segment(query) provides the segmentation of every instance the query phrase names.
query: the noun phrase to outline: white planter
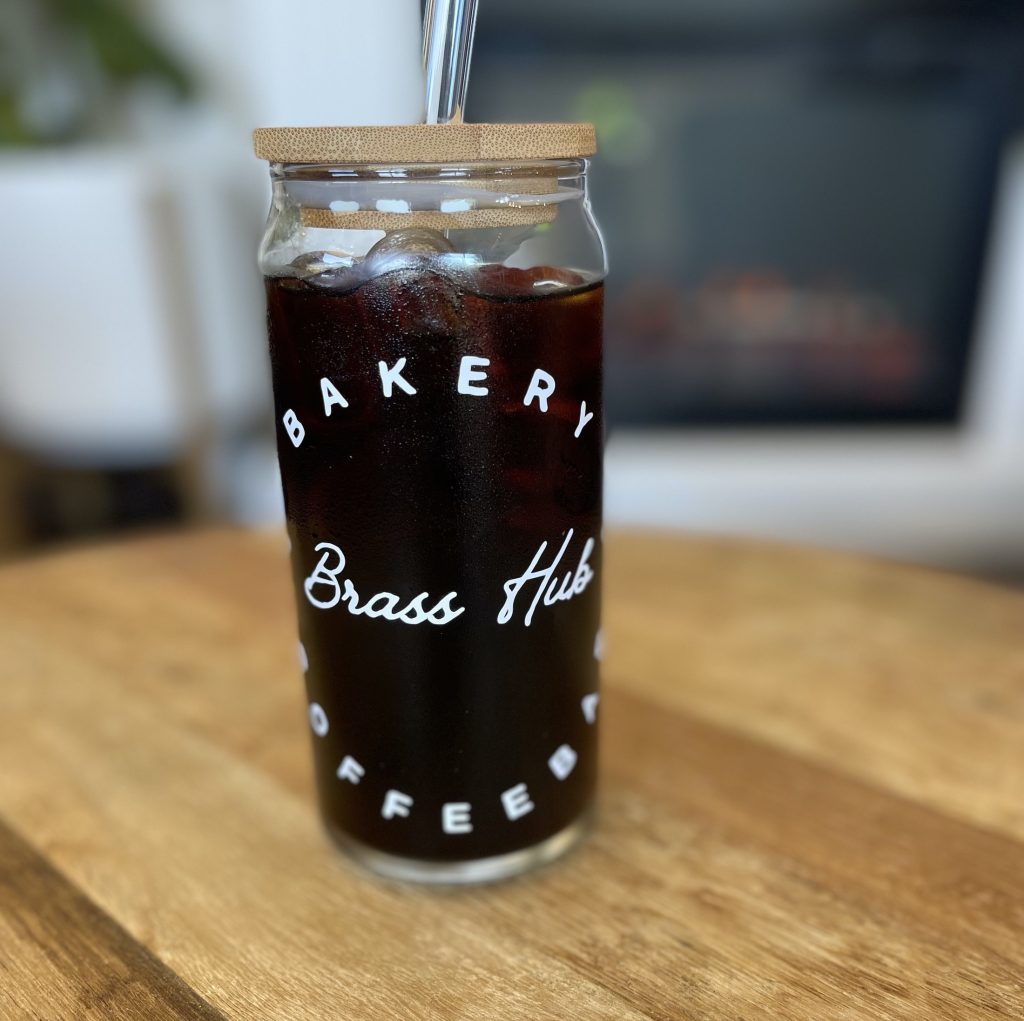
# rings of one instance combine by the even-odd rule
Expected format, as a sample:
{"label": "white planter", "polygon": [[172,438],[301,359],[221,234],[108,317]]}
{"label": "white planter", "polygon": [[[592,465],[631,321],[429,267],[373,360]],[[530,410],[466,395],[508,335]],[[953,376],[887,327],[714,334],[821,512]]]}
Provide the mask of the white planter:
{"label": "white planter", "polygon": [[[0,430],[8,442],[54,462],[101,466],[172,461],[199,432],[209,437],[236,422],[251,420],[269,395],[259,282],[254,262],[260,199],[226,178],[216,145],[179,143],[160,148],[106,147],[8,153],[0,157],[4,244],[0,250],[3,310],[0,320]],[[239,237],[238,225],[252,219],[252,231]]]}
{"label": "white planter", "polygon": [[3,314],[0,318],[0,427],[8,438],[23,448],[64,461],[159,460],[182,446],[186,432],[187,404],[182,368],[175,355],[174,297],[167,292],[166,256],[157,222],[167,201],[166,184],[136,152],[96,150],[11,153],[0,159],[0,192],[3,196],[4,245],[0,249],[0,278],[3,282]]}

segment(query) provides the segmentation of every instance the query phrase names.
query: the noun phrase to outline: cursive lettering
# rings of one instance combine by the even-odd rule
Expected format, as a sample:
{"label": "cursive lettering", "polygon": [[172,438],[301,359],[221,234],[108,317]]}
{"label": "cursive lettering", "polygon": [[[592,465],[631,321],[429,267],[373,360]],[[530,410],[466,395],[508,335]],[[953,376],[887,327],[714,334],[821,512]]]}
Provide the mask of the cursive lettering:
{"label": "cursive lettering", "polygon": [[574,534],[574,530],[570,529],[551,563],[545,567],[538,566],[548,546],[547,541],[543,542],[523,574],[504,583],[506,598],[497,618],[499,624],[508,623],[514,615],[516,598],[525,586],[532,581],[540,582],[523,620],[524,626],[530,627],[536,607],[543,601],[544,606],[550,606],[560,601],[567,601],[581,594],[593,580],[594,572],[588,561],[595,544],[594,538],[588,539],[583,549],[575,572],[569,571],[560,579],[555,572]]}
{"label": "cursive lettering", "polygon": [[447,624],[465,612],[464,608],[452,605],[458,593],[450,592],[428,610],[423,603],[431,597],[425,592],[416,596],[403,607],[401,597],[389,592],[377,593],[360,605],[360,596],[350,579],[345,579],[343,586],[339,578],[346,565],[345,555],[339,547],[331,543],[323,542],[316,546],[314,552],[324,551],[314,570],[304,581],[304,592],[311,605],[320,609],[330,609],[343,602],[351,614],[382,618],[409,624],[431,623],[437,625]]}

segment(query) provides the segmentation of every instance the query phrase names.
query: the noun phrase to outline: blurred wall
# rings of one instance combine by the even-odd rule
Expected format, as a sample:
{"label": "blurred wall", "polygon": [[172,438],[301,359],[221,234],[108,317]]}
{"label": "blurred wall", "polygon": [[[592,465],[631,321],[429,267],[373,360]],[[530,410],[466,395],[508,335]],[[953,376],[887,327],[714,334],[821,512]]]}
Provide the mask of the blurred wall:
{"label": "blurred wall", "polygon": [[[195,79],[194,99],[178,106],[140,95],[128,127],[114,137],[48,149],[0,148],[0,180],[11,243],[2,252],[6,314],[0,326],[0,550],[135,524],[218,518],[258,523],[280,518],[260,284],[254,258],[268,199],[267,169],[251,156],[249,134],[256,124],[405,122],[420,117],[419,0],[314,0],[290,6],[259,0],[148,0],[138,10]],[[990,568],[1024,563],[1024,353],[1024,160],[1006,150],[993,230],[988,240],[963,406],[956,421],[923,429],[778,427],[615,426],[610,444],[607,504],[612,521],[763,535],[832,544],[943,563]],[[753,86],[725,73],[752,54],[770,53],[777,69],[795,54],[816,61],[820,37],[843,52],[902,60],[926,39],[906,26],[924,11],[958,17],[956,4],[842,0],[765,5],[746,0],[637,0],[627,11],[609,0],[484,0],[469,110],[475,119],[596,117],[603,141],[594,181],[598,218],[611,228],[612,292],[654,236],[683,236],[695,255],[726,249],[737,231],[716,231],[714,214],[682,224],[656,200],[657,190],[692,181],[692,150],[664,151],[697,77],[712,108]],[[625,379],[660,319],[650,316],[622,327],[612,383]],[[654,52],[663,71],[655,103],[622,106],[650,76]],[[880,16],[894,26],[864,49],[864,25]],[[646,311],[685,306],[672,282]],[[969,13],[997,20],[1014,12],[1004,3],[981,3]]]}

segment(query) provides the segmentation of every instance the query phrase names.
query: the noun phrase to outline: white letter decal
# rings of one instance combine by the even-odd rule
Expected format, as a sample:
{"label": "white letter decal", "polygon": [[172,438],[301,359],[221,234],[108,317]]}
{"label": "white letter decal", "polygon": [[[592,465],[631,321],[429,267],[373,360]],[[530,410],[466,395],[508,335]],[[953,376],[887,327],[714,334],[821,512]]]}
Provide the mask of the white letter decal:
{"label": "white letter decal", "polygon": [[489,392],[487,387],[473,384],[487,378],[487,373],[478,370],[476,366],[489,366],[490,359],[474,356],[465,356],[461,359],[457,388],[459,394],[486,396]]}
{"label": "white letter decal", "polygon": [[573,536],[574,530],[570,528],[553,562],[547,568],[537,569],[537,565],[547,548],[547,541],[542,542],[526,571],[519,577],[503,583],[506,599],[496,619],[499,624],[506,624],[513,616],[516,597],[527,582],[536,579],[541,579],[541,583],[524,618],[524,626],[530,627],[534,612],[543,594],[547,584]]}
{"label": "white letter decal", "polygon": [[320,381],[325,416],[330,417],[333,406],[337,405],[343,408],[349,407],[347,400],[327,377],[322,377]]}
{"label": "white letter decal", "polygon": [[554,393],[556,385],[554,377],[545,371],[538,368],[535,372],[529,385],[523,401],[524,406],[529,406],[535,396],[538,400],[540,410],[545,414],[548,410],[548,397]]}
{"label": "white letter decal", "polygon": [[399,614],[395,611],[401,599],[396,595],[385,592],[374,595],[359,611],[369,617],[378,617],[382,616],[386,619],[391,620],[399,619]]}
{"label": "white letter decal", "polygon": [[583,697],[581,701],[581,705],[584,716],[588,724],[594,724],[596,720],[597,709],[600,698],[599,694],[595,693],[591,693]]}
{"label": "white letter decal", "polygon": [[414,396],[418,391],[400,374],[406,363],[406,357],[401,357],[392,368],[388,368],[387,363],[383,361],[379,361],[379,368],[383,389],[384,398],[391,398],[395,384],[406,393]]}
{"label": "white letter decal", "polygon": [[564,744],[558,747],[548,761],[549,768],[558,780],[563,781],[571,774],[577,762],[577,754],[569,745]]}
{"label": "white letter decal", "polygon": [[595,545],[594,539],[590,537],[585,544],[572,584],[571,595],[580,595],[588,586],[593,579],[594,573],[588,562],[589,556]]}
{"label": "white letter decal", "polygon": [[[314,552],[325,551],[313,572],[304,582],[304,590],[308,600],[314,606],[321,609],[329,609],[337,605],[341,597],[341,587],[336,577],[345,569],[345,557],[341,550],[336,545],[329,543],[320,543],[315,548]],[[317,585],[328,585],[332,591],[327,600],[321,600],[313,595],[313,588]],[[338,562],[336,567],[328,568],[327,565],[333,553]]]}
{"label": "white letter decal", "polygon": [[285,413],[282,419],[284,425],[287,433],[292,442],[294,447],[298,448],[303,441],[305,434],[305,430],[292,409],[288,409]]}
{"label": "white letter decal", "polygon": [[399,791],[392,789],[386,792],[381,814],[384,819],[391,819],[397,816],[408,817],[410,809],[414,802],[412,797]]}
{"label": "white letter decal", "polygon": [[329,732],[329,720],[323,708],[319,703],[314,702],[309,705],[309,718],[311,727],[316,736],[323,737]]}
{"label": "white letter decal", "polygon": [[434,624],[439,625],[445,624],[455,619],[465,611],[465,607],[453,608],[452,601],[457,597],[457,593],[451,592],[444,597],[427,615],[425,619]]}
{"label": "white letter decal", "polygon": [[[323,542],[315,547],[314,552],[325,551],[311,574],[304,581],[304,590],[309,603],[320,609],[330,609],[344,602],[350,614],[414,624],[429,623],[436,625],[445,625],[462,615],[466,608],[453,605],[458,596],[456,592],[450,592],[428,610],[422,605],[430,594],[421,593],[400,609],[401,598],[393,593],[383,592],[374,595],[360,606],[360,594],[348,577],[342,584],[338,577],[346,567],[346,558],[340,548],[331,543]],[[327,586],[329,591],[324,599],[314,593],[318,586]],[[329,567],[332,558],[337,562]]]}
{"label": "white letter decal", "polygon": [[445,803],[442,807],[442,828],[445,833],[452,834],[463,834],[471,832],[473,828],[470,819],[471,804],[462,802],[457,803]]}
{"label": "white letter decal", "polygon": [[524,816],[533,810],[535,806],[529,798],[526,783],[520,783],[502,793],[501,800],[506,814],[509,819],[514,821]]}
{"label": "white letter decal", "polygon": [[592,412],[587,412],[587,406],[585,400],[581,404],[579,423],[575,430],[574,435],[578,439],[586,425],[593,419],[594,415]]}
{"label": "white letter decal", "polygon": [[352,756],[346,755],[343,759],[336,772],[337,778],[348,781],[356,786],[365,773],[364,769]]}

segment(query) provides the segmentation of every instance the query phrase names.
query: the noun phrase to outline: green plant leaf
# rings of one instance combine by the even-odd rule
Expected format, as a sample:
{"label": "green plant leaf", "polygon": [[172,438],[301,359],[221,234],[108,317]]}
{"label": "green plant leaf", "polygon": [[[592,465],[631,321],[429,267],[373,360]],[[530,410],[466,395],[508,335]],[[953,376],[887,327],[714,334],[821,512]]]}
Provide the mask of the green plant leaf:
{"label": "green plant leaf", "polygon": [[20,115],[18,100],[15,93],[3,90],[0,94],[0,147],[15,146],[27,146],[41,144],[44,140],[38,137],[23,120]]}
{"label": "green plant leaf", "polygon": [[125,6],[112,0],[45,0],[59,20],[83,35],[107,74],[115,81],[128,82],[144,79],[156,80],[166,84],[179,98],[188,98],[193,92],[191,79],[182,65],[149,33],[141,22]]}

